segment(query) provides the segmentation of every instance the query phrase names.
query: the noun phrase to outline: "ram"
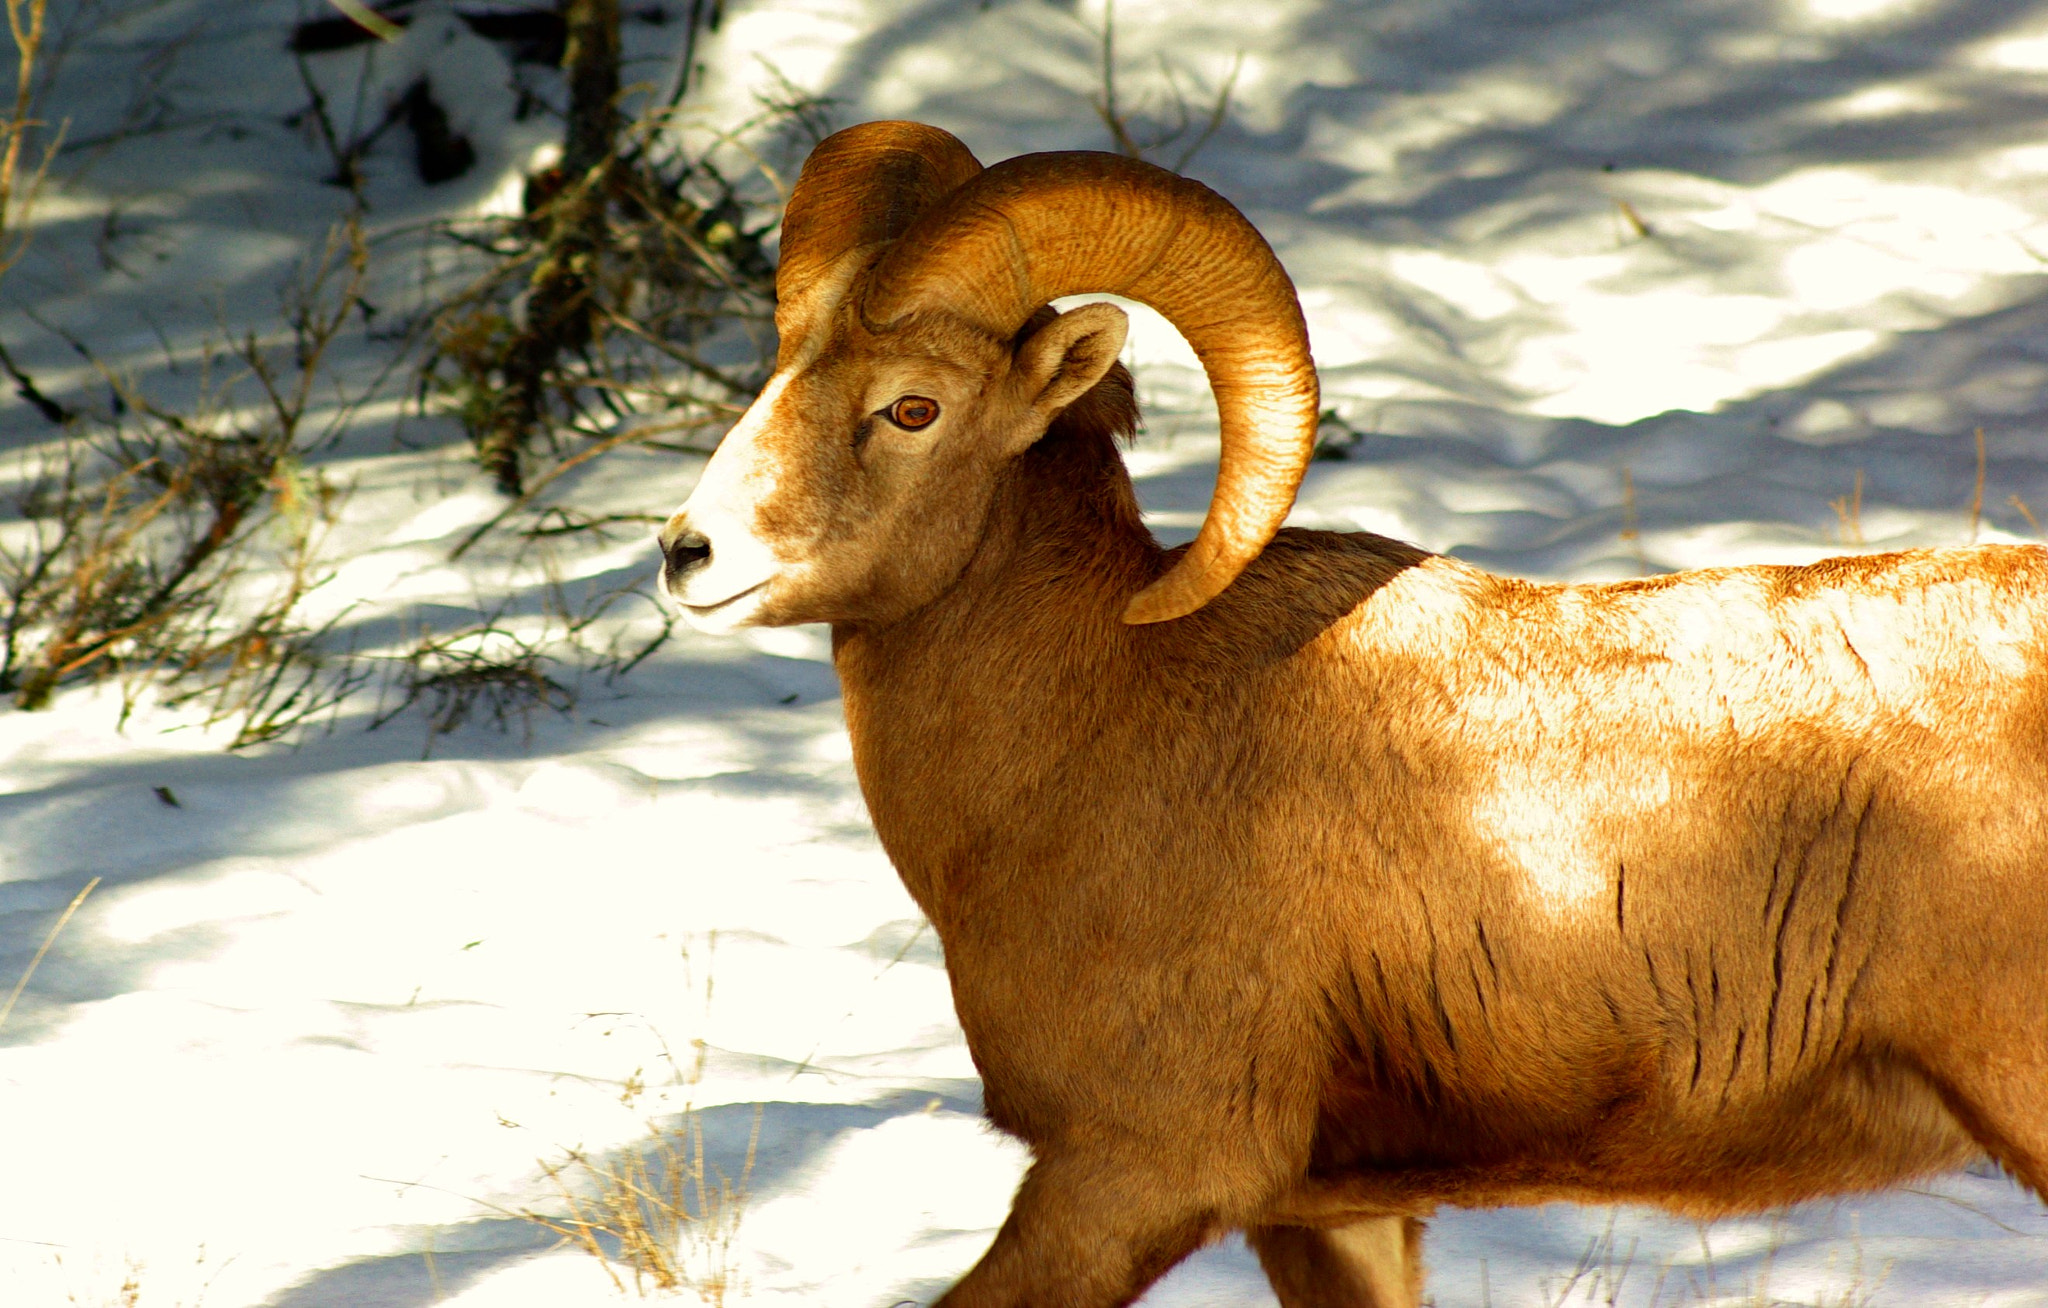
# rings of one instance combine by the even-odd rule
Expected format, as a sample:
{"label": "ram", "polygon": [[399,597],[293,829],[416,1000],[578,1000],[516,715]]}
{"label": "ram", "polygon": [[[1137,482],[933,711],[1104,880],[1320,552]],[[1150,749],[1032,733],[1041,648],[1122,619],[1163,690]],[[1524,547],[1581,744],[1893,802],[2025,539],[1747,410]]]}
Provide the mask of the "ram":
{"label": "ram", "polygon": [[[775,373],[662,532],[664,586],[700,628],[829,622],[857,775],[882,844],[939,936],[989,1118],[1034,1158],[992,1248],[941,1302],[949,1308],[1094,1308],[1127,1303],[1188,1251],[1243,1230],[1285,1306],[1416,1304],[1423,1220],[1438,1206],[1631,1201],[1707,1216],[1886,1186],[1990,1156],[2039,1194],[2048,1183],[2048,553],[2034,546],[1922,551],[1591,585],[1533,585],[1373,535],[1279,529],[1311,453],[1319,396],[1295,291],[1265,241],[1213,191],[1143,163],[1093,152],[1026,155],[984,170],[954,137],[915,123],[873,123],[829,137],[808,160],[785,216]],[[1116,442],[1137,422],[1118,308],[1046,306],[1080,292],[1113,292],[1158,308],[1206,366],[1222,420],[1219,484],[1192,546],[1163,551],[1144,527]]]}

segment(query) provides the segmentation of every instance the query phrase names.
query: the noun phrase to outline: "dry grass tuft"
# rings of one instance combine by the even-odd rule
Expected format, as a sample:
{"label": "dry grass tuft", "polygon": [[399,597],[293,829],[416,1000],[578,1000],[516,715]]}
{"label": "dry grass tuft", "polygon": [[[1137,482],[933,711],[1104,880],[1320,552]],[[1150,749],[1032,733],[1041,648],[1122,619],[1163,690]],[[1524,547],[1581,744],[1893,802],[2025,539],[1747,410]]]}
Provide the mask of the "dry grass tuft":
{"label": "dry grass tuft", "polygon": [[[619,1103],[632,1110],[653,1090],[666,1103],[682,1102],[681,1112],[646,1120],[646,1134],[610,1156],[600,1157],[580,1148],[564,1150],[560,1161],[540,1164],[566,1211],[561,1216],[524,1209],[517,1214],[597,1258],[617,1290],[628,1292],[619,1266],[630,1272],[632,1292],[642,1297],[691,1295],[711,1308],[721,1308],[746,1296],[747,1288],[734,1265],[736,1239],[748,1200],[761,1123],[758,1108],[738,1176],[729,1175],[707,1156],[702,1125],[688,1098],[702,1078],[710,1047],[701,1038],[691,1042],[687,1066],[652,1024],[646,1026],[659,1050],[657,1064],[666,1071],[651,1085],[644,1065],[620,1082]],[[701,994],[707,1016],[714,991],[710,965],[718,945],[715,931],[707,937],[705,967],[697,973],[687,944],[682,951],[690,990]],[[634,1013],[589,1013],[608,1022],[644,1023]]]}
{"label": "dry grass tuft", "polygon": [[144,1261],[130,1254],[120,1259],[118,1269],[108,1265],[109,1260],[95,1255],[84,1268],[68,1268],[62,1253],[53,1254],[54,1264],[74,1284],[81,1282],[94,1288],[66,1290],[65,1303],[81,1308],[202,1308],[215,1279],[232,1259],[209,1266],[210,1258],[204,1245],[200,1246],[190,1267],[154,1277],[146,1295],[144,1281],[150,1270]]}
{"label": "dry grass tuft", "polygon": [[543,1166],[567,1209],[567,1216],[551,1217],[528,1211],[521,1215],[597,1257],[621,1294],[627,1285],[614,1266],[620,1262],[630,1269],[633,1291],[641,1296],[693,1294],[704,1304],[720,1308],[744,1295],[746,1288],[733,1266],[734,1244],[748,1199],[747,1187],[758,1137],[759,1117],[739,1177],[729,1177],[706,1159],[701,1123],[689,1110],[667,1124],[651,1124],[648,1136],[610,1161],[573,1149],[562,1162]]}
{"label": "dry grass tuft", "polygon": [[[97,1298],[94,1302],[106,1304],[108,1308],[139,1308],[142,1302],[142,1287],[141,1280],[144,1269],[140,1263],[130,1260],[126,1265],[119,1284],[111,1298]],[[67,1302],[84,1308],[88,1301],[81,1299],[77,1293],[67,1293]],[[58,1266],[62,1267],[62,1259],[60,1255],[57,1259]]]}

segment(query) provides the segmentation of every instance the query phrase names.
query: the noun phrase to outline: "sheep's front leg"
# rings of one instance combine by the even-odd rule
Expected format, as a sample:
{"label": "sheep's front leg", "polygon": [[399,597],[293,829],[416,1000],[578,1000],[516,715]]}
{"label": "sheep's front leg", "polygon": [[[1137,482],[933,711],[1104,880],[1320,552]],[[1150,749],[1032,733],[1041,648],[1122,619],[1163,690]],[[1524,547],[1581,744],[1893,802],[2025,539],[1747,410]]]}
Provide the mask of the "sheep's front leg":
{"label": "sheep's front leg", "polygon": [[1220,1230],[1213,1215],[1198,1208],[1181,1187],[1104,1160],[1069,1158],[1042,1159],[1031,1167],[992,1246],[967,1276],[937,1302],[936,1308],[1116,1308],[1131,1303],[1158,1277]]}
{"label": "sheep's front leg", "polygon": [[1411,1217],[1383,1216],[1362,1219],[1340,1227],[1316,1228],[1275,1226],[1253,1229],[1247,1235],[1283,1308],[1413,1308],[1420,1300],[1422,1273],[1420,1258],[1421,1221]]}

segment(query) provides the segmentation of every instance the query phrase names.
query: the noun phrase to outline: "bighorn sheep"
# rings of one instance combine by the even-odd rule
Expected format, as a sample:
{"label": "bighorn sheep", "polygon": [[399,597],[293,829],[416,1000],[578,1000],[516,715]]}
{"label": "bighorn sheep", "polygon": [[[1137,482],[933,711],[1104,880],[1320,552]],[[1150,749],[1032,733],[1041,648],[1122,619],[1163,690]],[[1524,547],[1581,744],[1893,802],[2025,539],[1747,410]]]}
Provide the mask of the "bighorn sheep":
{"label": "bighorn sheep", "polygon": [[[1034,1160],[991,1250],[941,1302],[949,1308],[1091,1308],[1125,1303],[1205,1240],[1244,1230],[1285,1306],[1415,1304],[1422,1221],[1436,1206],[1627,1200],[1707,1215],[1883,1186],[1990,1155],[2039,1194],[2048,1184],[2048,551],[2004,546],[1702,571],[1610,585],[1532,585],[1372,535],[1279,530],[1311,451],[1319,395],[1293,286],[1255,229],[1209,189],[1132,159],[1086,152],[1026,155],[983,170],[956,138],[914,123],[871,123],[828,138],[805,165],[783,228],[777,370],[661,534],[665,587],[700,628],[829,621],[858,777],[884,847],[939,935],[991,1121],[1028,1144]],[[1137,421],[1116,307],[1046,308],[1055,297],[1101,290],[1153,305],[1180,328],[1206,366],[1222,416],[1221,476],[1205,524],[1186,551],[1162,551],[1145,529],[1114,440]]]}

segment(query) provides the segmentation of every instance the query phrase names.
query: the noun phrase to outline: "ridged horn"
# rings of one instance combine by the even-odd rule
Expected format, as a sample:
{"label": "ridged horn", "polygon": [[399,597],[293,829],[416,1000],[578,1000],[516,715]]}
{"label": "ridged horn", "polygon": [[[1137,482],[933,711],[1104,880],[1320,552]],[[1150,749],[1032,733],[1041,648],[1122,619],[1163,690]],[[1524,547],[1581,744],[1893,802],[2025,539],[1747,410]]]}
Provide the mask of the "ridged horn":
{"label": "ridged horn", "polygon": [[805,163],[785,209],[776,282],[779,306],[802,304],[806,293],[851,249],[897,239],[936,202],[983,171],[978,161],[956,137],[938,128],[912,122],[882,121],[856,125],[830,135],[815,148]]}
{"label": "ridged horn", "polygon": [[1169,620],[1197,610],[1229,585],[1280,529],[1311,456],[1319,411],[1319,390],[1295,288],[1266,241],[1230,203],[1203,185],[1142,161],[1102,152],[1063,152],[1018,156],[983,171],[918,218],[882,259],[861,307],[869,326],[881,330],[918,311],[936,309],[967,317],[1001,339],[1016,333],[1036,308],[1061,296],[1104,291],[1148,304],[1180,330],[1203,363],[1220,411],[1222,447],[1217,488],[1197,539],[1175,567],[1133,596],[1122,616],[1129,624]]}

